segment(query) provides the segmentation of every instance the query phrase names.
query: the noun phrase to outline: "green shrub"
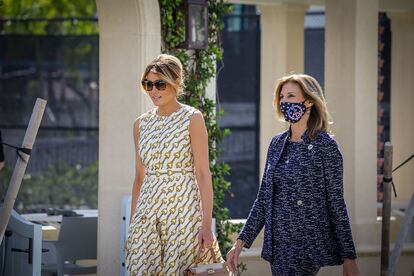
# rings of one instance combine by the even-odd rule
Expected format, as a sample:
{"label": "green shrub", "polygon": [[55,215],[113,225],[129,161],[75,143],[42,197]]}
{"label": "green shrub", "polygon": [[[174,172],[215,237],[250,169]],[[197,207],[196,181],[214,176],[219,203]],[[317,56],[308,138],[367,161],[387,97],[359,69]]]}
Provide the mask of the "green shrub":
{"label": "green shrub", "polygon": [[[33,176],[26,174],[22,182],[14,207],[20,212],[29,212],[40,211],[49,208],[54,208],[75,209],[86,208],[97,209],[98,163],[95,162],[83,168],[79,165],[70,165],[63,163],[50,166],[49,169],[39,176]],[[1,200],[3,203],[12,173],[10,168],[6,167],[0,174],[0,188]]]}

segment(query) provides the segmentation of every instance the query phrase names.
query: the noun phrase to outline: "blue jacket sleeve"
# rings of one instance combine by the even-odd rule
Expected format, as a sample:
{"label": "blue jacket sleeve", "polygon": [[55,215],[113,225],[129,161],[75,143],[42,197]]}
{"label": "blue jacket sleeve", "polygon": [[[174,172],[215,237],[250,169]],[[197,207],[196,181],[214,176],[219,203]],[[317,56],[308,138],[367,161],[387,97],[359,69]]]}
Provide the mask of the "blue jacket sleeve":
{"label": "blue jacket sleeve", "polygon": [[253,242],[262,229],[264,225],[265,221],[265,206],[266,198],[269,196],[266,191],[268,183],[267,182],[269,157],[270,157],[272,150],[273,140],[269,147],[268,151],[262,179],[256,199],[253,204],[246,222],[238,238],[246,243],[243,247],[250,248]]}
{"label": "blue jacket sleeve", "polygon": [[330,139],[323,152],[324,170],[329,213],[330,218],[340,252],[342,263],[345,258],[354,259],[356,258],[356,254],[348,215],[344,198],[343,185],[343,158],[334,139]]}

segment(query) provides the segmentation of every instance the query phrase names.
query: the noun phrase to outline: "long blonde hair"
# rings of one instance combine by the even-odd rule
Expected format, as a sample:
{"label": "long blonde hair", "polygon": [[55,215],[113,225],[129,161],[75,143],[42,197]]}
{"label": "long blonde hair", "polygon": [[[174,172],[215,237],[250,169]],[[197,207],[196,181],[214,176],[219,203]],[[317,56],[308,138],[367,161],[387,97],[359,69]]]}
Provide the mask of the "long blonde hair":
{"label": "long blonde hair", "polygon": [[304,74],[298,74],[294,73],[283,77],[278,80],[275,88],[273,100],[273,105],[275,109],[276,115],[278,118],[283,120],[284,117],[280,109],[280,95],[283,85],[289,82],[295,83],[299,85],[303,93],[305,100],[308,100],[313,103],[307,124],[308,133],[309,137],[313,140],[315,139],[318,131],[323,131],[328,132],[329,120],[328,122],[329,114],[327,108],[325,98],[322,89],[316,79],[311,76]]}
{"label": "long blonde hair", "polygon": [[166,54],[162,54],[158,56],[147,65],[141,77],[141,81],[145,80],[149,72],[153,72],[159,75],[160,78],[165,81],[172,86],[175,90],[178,96],[183,93],[184,83],[183,72],[183,68],[182,64],[179,59],[174,56]]}

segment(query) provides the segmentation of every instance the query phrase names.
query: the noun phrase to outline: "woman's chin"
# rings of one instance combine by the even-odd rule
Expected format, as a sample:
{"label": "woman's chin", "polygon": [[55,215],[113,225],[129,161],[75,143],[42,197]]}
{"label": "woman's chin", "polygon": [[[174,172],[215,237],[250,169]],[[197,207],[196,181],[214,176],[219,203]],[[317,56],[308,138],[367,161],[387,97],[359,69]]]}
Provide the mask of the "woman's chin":
{"label": "woman's chin", "polygon": [[160,102],[162,101],[156,100],[154,100],[152,99],[153,104],[158,107],[163,104]]}

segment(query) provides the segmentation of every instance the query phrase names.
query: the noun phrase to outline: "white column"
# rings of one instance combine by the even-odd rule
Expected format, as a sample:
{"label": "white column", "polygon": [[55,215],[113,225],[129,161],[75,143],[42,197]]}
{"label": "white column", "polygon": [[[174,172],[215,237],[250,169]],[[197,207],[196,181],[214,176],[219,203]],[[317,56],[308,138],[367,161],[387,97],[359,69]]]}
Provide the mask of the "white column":
{"label": "white column", "polygon": [[126,0],[121,2],[108,0],[97,0],[97,4],[99,20],[100,52],[100,92],[99,115],[99,179],[98,202],[99,213],[98,230],[98,275],[119,275],[120,224],[121,220],[120,213],[121,197],[131,193],[134,171],[134,164],[133,123],[135,118],[145,111],[151,106],[143,93],[139,90],[139,82],[140,76],[146,64],[159,54],[161,45],[160,32],[160,19],[158,1],[148,0]]}
{"label": "white column", "polygon": [[333,117],[334,124],[333,129],[344,158],[344,176],[345,196],[352,222],[354,237],[357,244],[379,244],[379,229],[376,222],[376,192],[377,112],[377,45],[378,23],[378,0],[326,0],[326,23],[325,72],[326,94],[329,109]]}
{"label": "white column", "polygon": [[[391,20],[391,29],[392,33],[391,54],[391,141],[393,144],[393,156],[394,168],[414,153],[414,110],[413,106],[414,102],[414,29],[414,12],[402,12],[400,13],[388,13]],[[408,202],[414,192],[414,180],[413,159],[409,163],[394,173],[393,177],[397,187],[398,198],[391,200]]]}
{"label": "white column", "polygon": [[260,113],[260,149],[261,173],[262,173],[268,147],[270,141],[273,136],[283,131],[287,128],[286,124],[275,119],[275,113],[272,104],[273,95],[276,80],[293,71],[302,73],[304,69],[304,17],[308,6],[301,4],[274,4],[270,5],[260,5],[261,15],[261,70]]}

